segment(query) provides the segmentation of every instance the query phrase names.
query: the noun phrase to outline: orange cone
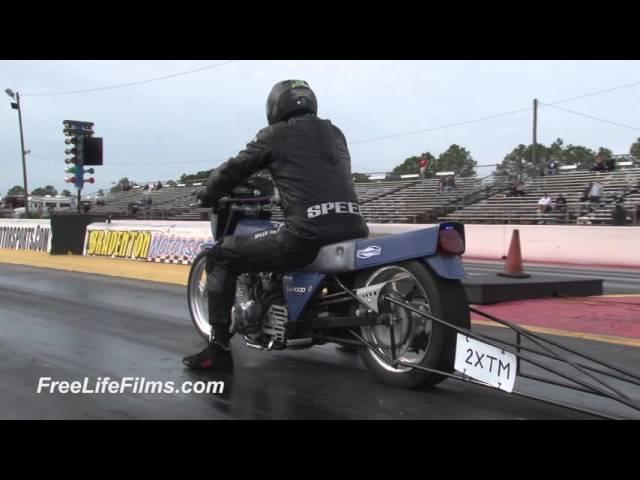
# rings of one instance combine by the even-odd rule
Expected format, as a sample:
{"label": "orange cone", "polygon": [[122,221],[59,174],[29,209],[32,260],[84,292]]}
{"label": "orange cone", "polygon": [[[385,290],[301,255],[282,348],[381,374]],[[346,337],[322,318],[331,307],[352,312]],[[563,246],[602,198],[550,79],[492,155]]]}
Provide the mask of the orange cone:
{"label": "orange cone", "polygon": [[513,232],[505,266],[504,272],[498,273],[499,276],[515,278],[527,278],[531,275],[524,273],[520,244],[519,230],[515,229]]}

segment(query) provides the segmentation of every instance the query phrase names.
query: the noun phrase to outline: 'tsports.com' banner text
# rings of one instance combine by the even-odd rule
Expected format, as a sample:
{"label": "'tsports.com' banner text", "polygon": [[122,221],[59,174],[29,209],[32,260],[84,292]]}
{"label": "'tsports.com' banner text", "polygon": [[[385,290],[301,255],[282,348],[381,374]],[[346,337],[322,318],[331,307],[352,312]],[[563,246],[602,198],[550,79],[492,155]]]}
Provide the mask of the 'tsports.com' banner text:
{"label": "'tsports.com' banner text", "polygon": [[51,230],[49,221],[31,220],[10,220],[0,219],[0,248],[4,249],[25,250],[44,252],[49,252],[51,247]]}

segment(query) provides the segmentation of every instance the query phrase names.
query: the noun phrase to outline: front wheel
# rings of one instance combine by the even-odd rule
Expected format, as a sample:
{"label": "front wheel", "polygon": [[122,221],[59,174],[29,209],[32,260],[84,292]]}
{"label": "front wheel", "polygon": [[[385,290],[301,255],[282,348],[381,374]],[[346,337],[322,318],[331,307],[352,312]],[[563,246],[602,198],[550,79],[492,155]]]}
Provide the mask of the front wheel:
{"label": "front wheel", "polygon": [[[469,307],[464,289],[460,281],[444,279],[435,274],[431,268],[422,261],[412,260],[406,262],[374,268],[361,273],[356,280],[356,288],[383,283],[389,284],[384,289],[385,294],[389,293],[408,302],[415,308],[462,328],[470,328]],[[456,332],[452,329],[387,301],[381,301],[379,305],[393,316],[397,358],[406,363],[447,372],[453,372],[456,342]],[[393,367],[370,349],[361,349],[360,355],[366,365],[382,382],[406,388],[412,388],[424,385],[435,385],[448,377],[436,373],[419,370],[406,366]],[[390,329],[387,324],[370,327],[361,327],[361,335],[380,353],[391,359]]]}
{"label": "front wheel", "polygon": [[191,319],[197,331],[205,340],[209,340],[211,333],[211,326],[208,319],[208,298],[206,285],[207,277],[206,269],[207,253],[206,249],[196,256],[193,262],[189,273],[187,290],[188,294],[188,303]]}

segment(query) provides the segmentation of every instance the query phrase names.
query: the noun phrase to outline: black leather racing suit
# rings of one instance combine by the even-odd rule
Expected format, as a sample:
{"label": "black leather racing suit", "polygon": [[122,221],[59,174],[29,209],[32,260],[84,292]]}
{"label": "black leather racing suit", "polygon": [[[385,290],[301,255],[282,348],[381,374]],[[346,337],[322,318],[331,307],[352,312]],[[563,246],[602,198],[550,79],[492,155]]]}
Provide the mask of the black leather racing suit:
{"label": "black leather racing suit", "polygon": [[214,201],[229,193],[238,184],[259,170],[268,169],[279,192],[285,218],[284,226],[277,230],[265,231],[246,237],[227,236],[210,250],[207,261],[209,308],[209,319],[217,339],[221,336],[222,326],[230,321],[230,311],[234,301],[236,275],[247,272],[295,270],[312,262],[321,246],[343,240],[368,237],[368,228],[359,210],[358,201],[351,175],[350,158],[344,134],[329,121],[308,114],[277,123],[260,131],[244,150],[212,172],[208,180],[207,195],[210,201]]}

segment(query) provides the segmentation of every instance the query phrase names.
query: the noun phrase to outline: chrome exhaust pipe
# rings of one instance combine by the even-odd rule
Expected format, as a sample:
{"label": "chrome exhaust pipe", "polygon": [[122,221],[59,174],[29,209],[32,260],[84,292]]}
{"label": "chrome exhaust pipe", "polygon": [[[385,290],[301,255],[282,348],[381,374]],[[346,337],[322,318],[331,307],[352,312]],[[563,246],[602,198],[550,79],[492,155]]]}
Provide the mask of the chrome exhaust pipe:
{"label": "chrome exhaust pipe", "polygon": [[310,338],[295,339],[287,340],[286,342],[286,346],[295,348],[296,347],[301,347],[311,345],[313,342],[313,338],[309,337]]}
{"label": "chrome exhaust pipe", "polygon": [[245,344],[247,347],[259,350],[266,350],[266,348],[261,345],[258,344],[253,342],[245,336],[243,336],[244,340],[245,340]]}

